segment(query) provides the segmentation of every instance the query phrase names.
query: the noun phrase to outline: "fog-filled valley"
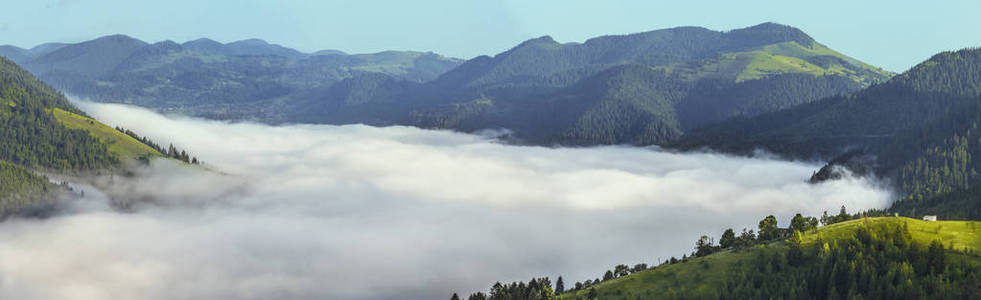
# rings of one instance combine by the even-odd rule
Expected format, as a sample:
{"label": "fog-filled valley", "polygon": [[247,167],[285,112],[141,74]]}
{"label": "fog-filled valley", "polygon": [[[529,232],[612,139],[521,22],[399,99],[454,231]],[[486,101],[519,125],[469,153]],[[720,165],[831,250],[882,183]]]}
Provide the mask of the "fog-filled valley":
{"label": "fog-filled valley", "polygon": [[792,162],[761,156],[750,158],[703,152],[674,153],[651,147],[606,146],[583,148],[553,148],[510,145],[496,141],[497,130],[476,135],[402,127],[306,125],[275,126],[205,120],[163,115],[131,106],[79,102],[79,108],[108,125],[132,129],[162,144],[172,143],[204,160],[203,168],[158,158],[132,175],[100,179],[104,192],[84,183],[73,186],[85,196],[67,203],[62,213],[43,219],[11,218],[0,224],[0,298],[9,299],[272,299],[430,299],[447,297],[453,290],[482,291],[495,281],[525,280],[534,276],[562,276],[570,281],[594,278],[613,264],[653,263],[691,253],[697,235],[719,235],[722,228],[754,228],[761,217],[776,214],[783,228],[795,212],[816,216],[844,205],[851,211],[888,207],[891,198],[889,188],[870,179],[849,178],[816,184],[806,182],[821,162]]}
{"label": "fog-filled valley", "polygon": [[198,1],[44,0],[5,3],[0,11],[0,300],[203,299],[393,299],[508,300],[981,299],[981,54],[977,3],[902,5],[884,1],[805,4],[750,3],[501,1]]}

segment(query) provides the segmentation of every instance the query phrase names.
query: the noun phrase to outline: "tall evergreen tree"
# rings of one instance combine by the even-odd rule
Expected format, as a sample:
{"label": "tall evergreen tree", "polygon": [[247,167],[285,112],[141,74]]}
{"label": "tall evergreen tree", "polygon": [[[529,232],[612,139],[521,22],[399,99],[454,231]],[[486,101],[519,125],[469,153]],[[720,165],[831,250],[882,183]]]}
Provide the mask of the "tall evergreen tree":
{"label": "tall evergreen tree", "polygon": [[736,243],[736,237],[733,228],[729,228],[724,231],[719,241],[720,247],[724,249],[733,247]]}

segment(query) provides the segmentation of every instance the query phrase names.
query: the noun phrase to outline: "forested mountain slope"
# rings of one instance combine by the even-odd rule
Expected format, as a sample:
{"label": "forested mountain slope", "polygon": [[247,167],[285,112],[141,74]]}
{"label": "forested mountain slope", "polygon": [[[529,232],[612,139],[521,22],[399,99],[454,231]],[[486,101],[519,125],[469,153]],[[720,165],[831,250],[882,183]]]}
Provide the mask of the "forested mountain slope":
{"label": "forested mountain slope", "polygon": [[62,190],[48,181],[45,177],[37,175],[33,171],[63,174],[75,174],[81,172],[112,171],[139,157],[161,156],[161,153],[128,135],[121,133],[85,116],[83,112],[74,107],[64,96],[39,80],[9,60],[0,57],[0,129],[0,176],[0,217],[18,213],[24,213],[45,205]]}
{"label": "forested mountain slope", "polygon": [[752,118],[733,120],[691,132],[674,146],[683,149],[705,147],[734,152],[746,152],[763,149],[792,157],[832,159],[832,163],[815,175],[815,181],[839,176],[837,166],[845,166],[855,172],[870,173],[892,180],[906,200],[916,201],[966,188],[979,182],[978,172],[981,164],[976,158],[981,156],[977,126],[981,120],[981,49],[966,49],[961,51],[941,53],[884,83],[846,97],[833,97],[809,104]]}

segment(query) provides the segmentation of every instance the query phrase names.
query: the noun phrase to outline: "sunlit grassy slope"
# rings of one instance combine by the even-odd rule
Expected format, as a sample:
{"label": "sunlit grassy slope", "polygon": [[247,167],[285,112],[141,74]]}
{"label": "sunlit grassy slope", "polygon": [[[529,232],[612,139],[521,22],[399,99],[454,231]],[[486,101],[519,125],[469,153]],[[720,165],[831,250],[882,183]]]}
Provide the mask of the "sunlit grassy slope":
{"label": "sunlit grassy slope", "polygon": [[873,83],[868,75],[874,74],[888,78],[895,74],[872,66],[842,54],[816,42],[808,46],[791,41],[742,50],[737,52],[722,53],[718,58],[706,61],[695,69],[689,64],[682,64],[659,68],[667,70],[679,72],[683,75],[693,79],[711,76],[717,76],[725,78],[733,78],[737,81],[742,81],[762,78],[777,74],[810,74],[815,76],[834,75],[847,77],[853,80],[867,84]]}
{"label": "sunlit grassy slope", "polygon": [[54,107],[52,112],[55,117],[60,123],[69,128],[85,130],[108,145],[109,151],[116,154],[121,158],[135,158],[142,155],[159,156],[163,156],[158,151],[125,134],[118,131],[111,127],[90,118],[69,112]]}
{"label": "sunlit grassy slope", "polygon": [[867,222],[884,222],[905,223],[914,240],[925,245],[935,240],[941,240],[945,247],[963,251],[981,252],[981,222],[973,221],[941,221],[933,222],[899,217],[901,218],[874,218],[859,220],[855,220],[834,224],[820,228],[817,234],[806,234],[803,240],[804,244],[810,244],[818,239],[833,240],[852,236],[857,228]]}
{"label": "sunlit grassy slope", "polygon": [[[638,297],[649,299],[662,297],[671,298],[676,293],[684,292],[689,295],[700,295],[708,297],[715,295],[730,273],[753,265],[750,260],[764,252],[786,251],[787,247],[785,242],[776,242],[764,245],[759,245],[751,249],[722,251],[711,255],[669,265],[665,265],[594,285],[600,300],[609,297],[632,299]],[[906,223],[913,238],[920,243],[926,245],[935,240],[939,240],[947,247],[959,250],[971,250],[975,253],[981,250],[981,222],[973,221],[943,221],[931,222],[899,217],[890,218],[869,218],[848,221],[823,227],[804,235],[804,243],[808,244],[821,240],[825,242],[853,237],[858,228],[868,223]],[[588,289],[584,289],[574,293],[564,293],[559,299],[585,299]]]}

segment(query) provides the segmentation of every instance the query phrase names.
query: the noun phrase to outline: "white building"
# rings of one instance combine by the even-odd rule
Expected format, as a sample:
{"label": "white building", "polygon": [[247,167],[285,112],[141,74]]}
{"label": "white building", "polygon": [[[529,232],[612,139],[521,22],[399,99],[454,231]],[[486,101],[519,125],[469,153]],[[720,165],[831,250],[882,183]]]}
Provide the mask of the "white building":
{"label": "white building", "polygon": [[924,221],[937,221],[937,216],[933,215],[925,215],[923,218]]}

